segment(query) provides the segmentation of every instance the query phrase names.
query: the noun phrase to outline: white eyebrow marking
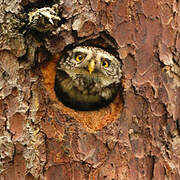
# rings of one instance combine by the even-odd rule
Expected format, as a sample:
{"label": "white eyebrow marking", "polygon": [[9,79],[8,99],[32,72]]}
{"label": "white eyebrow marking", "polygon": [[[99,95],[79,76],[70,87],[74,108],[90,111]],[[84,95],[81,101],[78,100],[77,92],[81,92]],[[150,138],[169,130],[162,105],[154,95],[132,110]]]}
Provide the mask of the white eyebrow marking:
{"label": "white eyebrow marking", "polygon": [[[104,50],[103,49],[91,46],[79,46],[75,47],[73,51],[74,53],[78,51],[84,53],[88,54],[87,55],[86,58],[89,59],[93,57],[95,55],[97,60],[101,60],[99,59],[104,58],[111,60],[113,60],[113,59],[117,62],[119,62],[114,55],[113,55],[108,52],[107,52]],[[97,52],[98,50],[98,54]]]}
{"label": "white eyebrow marking", "polygon": [[77,47],[72,51],[75,52],[79,52],[77,51],[84,52],[88,53],[89,51],[90,50],[82,47]]}

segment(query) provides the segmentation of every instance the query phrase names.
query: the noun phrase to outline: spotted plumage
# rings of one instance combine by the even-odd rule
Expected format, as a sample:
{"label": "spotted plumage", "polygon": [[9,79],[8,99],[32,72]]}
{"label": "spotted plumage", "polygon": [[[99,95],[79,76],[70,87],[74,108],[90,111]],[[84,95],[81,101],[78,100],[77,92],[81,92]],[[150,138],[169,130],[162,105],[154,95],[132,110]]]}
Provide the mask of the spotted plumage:
{"label": "spotted plumage", "polygon": [[64,105],[77,110],[84,110],[86,111],[91,110],[95,110],[108,105],[113,101],[117,94],[118,89],[122,74],[121,69],[121,62],[114,56],[108,52],[100,48],[89,46],[78,46],[64,53],[57,64],[56,76],[55,81],[55,91],[58,98]]}

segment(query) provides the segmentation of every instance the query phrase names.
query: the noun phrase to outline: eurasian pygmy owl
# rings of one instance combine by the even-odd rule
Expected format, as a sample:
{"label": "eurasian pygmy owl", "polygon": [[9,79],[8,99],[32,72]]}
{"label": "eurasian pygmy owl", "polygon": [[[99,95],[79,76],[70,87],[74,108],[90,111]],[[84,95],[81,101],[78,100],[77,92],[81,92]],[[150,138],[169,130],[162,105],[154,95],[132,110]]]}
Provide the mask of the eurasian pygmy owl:
{"label": "eurasian pygmy owl", "polygon": [[121,62],[113,55],[100,48],[89,46],[76,46],[76,47],[64,53],[57,64],[55,83],[55,91],[56,95],[61,102],[65,105],[76,110],[86,111],[91,110],[95,110],[108,105],[113,101],[117,94],[118,89],[122,74],[121,67]]}

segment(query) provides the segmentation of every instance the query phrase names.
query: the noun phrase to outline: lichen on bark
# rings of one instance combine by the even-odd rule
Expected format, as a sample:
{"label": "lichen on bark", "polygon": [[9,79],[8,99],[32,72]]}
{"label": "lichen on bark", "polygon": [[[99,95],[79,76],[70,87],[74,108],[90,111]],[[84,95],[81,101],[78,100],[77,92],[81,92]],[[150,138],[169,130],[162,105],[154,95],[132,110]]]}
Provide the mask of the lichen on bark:
{"label": "lichen on bark", "polygon": [[[0,179],[41,179],[101,179],[105,178],[116,179],[180,179],[179,169],[180,151],[180,93],[179,34],[179,1],[148,1],[138,0],[134,1],[108,0],[77,0],[46,1],[15,0],[0,2],[0,124]],[[49,82],[52,82],[55,63],[58,59],[62,50],[67,46],[102,37],[102,33],[107,35],[116,41],[115,45],[123,64],[123,94],[124,104],[123,111],[119,111],[113,122],[111,117],[106,125],[102,125],[103,120],[85,121],[86,117],[81,116],[77,122],[77,114],[60,106],[53,95],[53,90]],[[53,15],[45,13],[46,18],[50,15],[49,24],[46,30],[32,27],[29,13],[36,12],[43,15],[42,11],[50,8],[54,11]]]}

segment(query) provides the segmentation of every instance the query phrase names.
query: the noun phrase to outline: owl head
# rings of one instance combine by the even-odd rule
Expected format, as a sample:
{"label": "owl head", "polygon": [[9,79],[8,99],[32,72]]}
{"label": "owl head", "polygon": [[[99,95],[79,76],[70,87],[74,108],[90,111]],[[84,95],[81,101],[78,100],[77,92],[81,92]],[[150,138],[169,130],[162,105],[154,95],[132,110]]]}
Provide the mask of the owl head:
{"label": "owl head", "polygon": [[117,93],[118,85],[120,82],[122,74],[121,67],[121,63],[115,56],[104,50],[100,48],[89,46],[77,46],[63,54],[57,65],[56,79],[55,84],[55,91],[58,98],[63,103],[68,106],[74,109],[81,110],[94,110],[108,105],[115,97]]}

